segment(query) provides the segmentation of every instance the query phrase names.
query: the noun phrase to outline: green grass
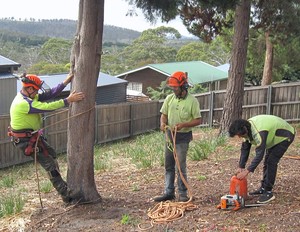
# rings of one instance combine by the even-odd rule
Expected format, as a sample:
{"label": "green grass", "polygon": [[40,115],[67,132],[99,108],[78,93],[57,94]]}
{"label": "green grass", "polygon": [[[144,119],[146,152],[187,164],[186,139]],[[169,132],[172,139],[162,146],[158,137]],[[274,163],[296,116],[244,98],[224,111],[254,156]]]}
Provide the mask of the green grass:
{"label": "green grass", "polygon": [[151,168],[155,166],[156,164],[161,165],[163,164],[164,158],[164,145],[163,141],[164,137],[163,133],[159,132],[152,132],[154,133],[150,133],[138,136],[133,140],[128,143],[123,147],[125,156],[130,158],[133,164],[134,163],[137,167],[138,168],[142,169],[145,168]]}
{"label": "green grass", "polygon": [[0,218],[8,216],[21,212],[25,204],[25,202],[20,193],[11,193],[4,196],[0,196]]}
{"label": "green grass", "polygon": [[205,175],[197,174],[197,177],[196,175],[197,180],[202,181],[206,180],[207,178]]}
{"label": "green grass", "polygon": [[0,187],[12,188],[14,186],[15,182],[15,177],[14,179],[13,175],[10,174],[10,175],[3,176],[0,182]]}
{"label": "green grass", "polygon": [[50,180],[45,180],[41,182],[40,185],[40,191],[44,193],[48,193],[51,192],[52,188],[53,190],[53,186]]}
{"label": "green grass", "polygon": [[201,139],[195,140],[193,140],[190,144],[189,153],[189,157],[194,161],[198,161],[203,160],[208,158],[208,156],[216,151],[217,147],[224,146],[227,141],[227,137],[224,135],[217,136],[212,133],[212,130],[205,129],[205,131],[206,137]]}
{"label": "green grass", "polygon": [[125,214],[123,216],[122,214],[121,223],[123,225],[137,225],[139,222],[139,220],[130,216],[131,215]]}

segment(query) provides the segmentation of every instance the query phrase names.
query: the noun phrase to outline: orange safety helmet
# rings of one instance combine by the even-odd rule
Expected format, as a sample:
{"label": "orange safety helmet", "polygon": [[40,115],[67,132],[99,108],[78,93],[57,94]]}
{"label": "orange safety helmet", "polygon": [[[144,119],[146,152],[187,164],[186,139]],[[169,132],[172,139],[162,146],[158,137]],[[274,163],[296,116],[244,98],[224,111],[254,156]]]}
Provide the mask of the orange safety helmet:
{"label": "orange safety helmet", "polygon": [[168,85],[171,87],[178,87],[182,86],[188,82],[187,76],[186,73],[185,73],[181,71],[176,71],[178,72],[174,72],[168,79]]}
{"label": "orange safety helmet", "polygon": [[26,74],[28,75],[23,75],[23,77],[21,79],[23,87],[32,87],[37,90],[41,89],[41,87],[43,83],[40,78],[36,75],[32,74]]}

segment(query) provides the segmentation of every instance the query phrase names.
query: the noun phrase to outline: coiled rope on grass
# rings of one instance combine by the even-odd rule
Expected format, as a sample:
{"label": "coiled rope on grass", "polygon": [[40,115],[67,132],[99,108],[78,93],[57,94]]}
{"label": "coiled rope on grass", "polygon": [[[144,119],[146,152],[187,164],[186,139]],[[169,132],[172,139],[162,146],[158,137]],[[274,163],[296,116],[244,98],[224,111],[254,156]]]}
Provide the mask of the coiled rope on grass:
{"label": "coiled rope on grass", "polygon": [[[140,224],[138,226],[140,230],[147,230],[152,228],[154,224],[161,224],[174,221],[183,218],[184,214],[185,211],[189,211],[199,208],[194,204],[192,203],[193,195],[190,187],[183,175],[180,166],[176,151],[176,141],[177,127],[175,127],[174,132],[174,136],[171,130],[171,134],[173,147],[173,153],[176,165],[182,181],[187,189],[189,196],[189,200],[186,202],[175,202],[169,201],[161,202],[157,204],[151,209],[149,210],[147,214],[148,216],[151,220],[151,225],[146,228],[142,228]],[[166,139],[168,139],[168,137],[167,133],[165,133]],[[171,129],[169,128],[165,128],[169,130]]]}

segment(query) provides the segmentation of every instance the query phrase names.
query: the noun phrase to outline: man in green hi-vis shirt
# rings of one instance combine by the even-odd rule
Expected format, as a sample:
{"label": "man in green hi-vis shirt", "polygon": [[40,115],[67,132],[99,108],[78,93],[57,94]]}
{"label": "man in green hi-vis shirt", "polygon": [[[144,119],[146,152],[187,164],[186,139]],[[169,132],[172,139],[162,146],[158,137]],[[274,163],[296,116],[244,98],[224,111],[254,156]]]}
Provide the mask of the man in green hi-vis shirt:
{"label": "man in green hi-vis shirt", "polygon": [[[253,195],[260,195],[259,199],[256,203],[266,203],[275,199],[275,197],[272,192],[276,177],[278,163],[294,139],[295,135],[295,128],[281,118],[273,115],[257,115],[247,120],[241,119],[236,120],[229,126],[229,136],[231,137],[238,136],[244,138],[241,148],[241,152],[237,177],[239,179],[245,178],[249,173],[254,171],[262,160],[264,157],[263,170],[263,177],[260,188],[248,194]],[[249,166],[245,168],[249,156],[250,150],[252,145],[256,146],[255,152],[256,154]]]}
{"label": "man in green hi-vis shirt", "polygon": [[[167,81],[168,86],[172,89],[173,93],[167,96],[161,108],[160,129],[166,133],[168,139],[165,143],[165,190],[163,195],[154,197],[154,201],[158,202],[176,199],[175,198],[175,188],[174,184],[177,172],[177,181],[179,197],[178,200],[181,202],[186,202],[192,197],[188,195],[188,191],[185,181],[187,184],[187,168],[186,161],[189,144],[192,139],[192,128],[200,124],[201,122],[201,116],[199,103],[197,99],[191,94],[188,91],[189,86],[187,74],[181,71],[177,71],[170,76]],[[174,156],[175,148],[179,167],[177,167]],[[173,137],[176,137],[174,144],[173,142]],[[182,178],[180,172],[181,170]]]}
{"label": "man in green hi-vis shirt", "polygon": [[30,156],[34,159],[36,154],[36,159],[49,174],[50,180],[57,191],[61,196],[64,202],[68,203],[72,200],[69,196],[69,192],[67,187],[67,183],[63,180],[60,174],[58,164],[56,160],[56,151],[48,143],[42,135],[42,119],[41,114],[65,107],[74,102],[82,101],[85,97],[83,93],[74,91],[65,99],[54,100],[71,81],[74,75],[70,73],[64,81],[51,89],[45,89],[45,83],[37,76],[33,74],[23,74],[21,78],[22,84],[22,89],[16,96],[13,101],[10,108],[10,120],[9,135],[12,139],[14,145],[22,151],[25,155]]}

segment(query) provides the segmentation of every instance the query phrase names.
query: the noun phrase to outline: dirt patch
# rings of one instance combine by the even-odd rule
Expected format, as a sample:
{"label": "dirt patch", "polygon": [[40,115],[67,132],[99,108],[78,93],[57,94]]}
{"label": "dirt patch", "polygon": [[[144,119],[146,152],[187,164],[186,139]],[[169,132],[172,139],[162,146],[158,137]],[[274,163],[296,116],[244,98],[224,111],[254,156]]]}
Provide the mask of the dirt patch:
{"label": "dirt patch", "polygon": [[[198,209],[186,212],[182,219],[164,224],[155,224],[149,231],[300,231],[300,189],[299,184],[300,174],[299,170],[300,158],[298,149],[299,137],[297,137],[287,153],[290,158],[282,158],[279,165],[276,184],[274,188],[275,200],[269,204],[259,207],[241,209],[237,211],[221,210],[216,208],[220,201],[221,196],[228,193],[230,180],[236,169],[239,156],[240,143],[236,140],[230,140],[230,145],[225,148],[220,148],[205,161],[188,161],[188,170],[189,182],[194,198],[193,202]],[[139,170],[131,168],[116,169],[96,174],[95,179],[102,201],[96,204],[92,204],[67,206],[60,200],[55,191],[42,195],[44,210],[41,209],[37,196],[21,214],[8,219],[10,225],[1,231],[134,231],[140,231],[139,226],[147,227],[151,224],[146,212],[157,204],[152,201],[153,196],[162,194],[164,182],[164,167],[157,167],[146,170]],[[260,165],[255,172],[248,177],[248,190],[258,187],[262,174],[262,165]],[[246,203],[253,203],[258,198],[249,198]],[[124,215],[128,215],[128,220],[121,221]],[[200,139],[204,135],[198,134],[195,138]]]}

